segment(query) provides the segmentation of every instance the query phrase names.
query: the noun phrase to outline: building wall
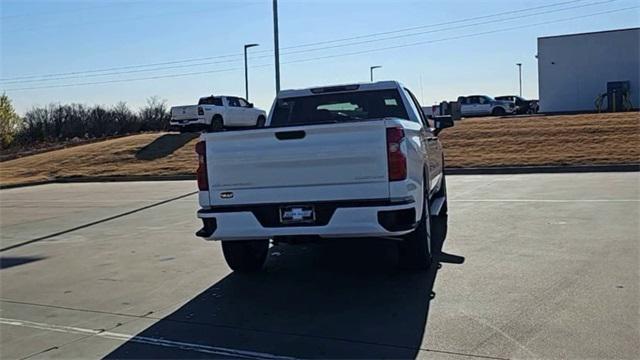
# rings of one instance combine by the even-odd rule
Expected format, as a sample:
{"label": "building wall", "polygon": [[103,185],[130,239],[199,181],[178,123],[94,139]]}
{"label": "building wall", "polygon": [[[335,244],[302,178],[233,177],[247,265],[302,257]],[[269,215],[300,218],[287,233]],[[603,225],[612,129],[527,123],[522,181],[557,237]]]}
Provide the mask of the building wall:
{"label": "building wall", "polygon": [[598,95],[606,92],[608,81],[630,81],[631,100],[634,108],[640,108],[640,28],[593,33],[538,38],[538,63],[540,112],[595,111],[594,101]]}

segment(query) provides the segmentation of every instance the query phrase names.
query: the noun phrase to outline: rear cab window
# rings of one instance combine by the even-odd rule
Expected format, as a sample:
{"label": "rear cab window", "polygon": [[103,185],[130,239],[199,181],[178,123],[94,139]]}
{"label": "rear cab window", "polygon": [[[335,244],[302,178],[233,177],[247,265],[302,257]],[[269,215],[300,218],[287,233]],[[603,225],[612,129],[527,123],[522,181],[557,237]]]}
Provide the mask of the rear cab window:
{"label": "rear cab window", "polygon": [[276,99],[271,120],[271,126],[283,127],[310,124],[333,123],[379,119],[387,117],[393,117],[408,120],[410,119],[402,102],[400,95],[396,89],[376,90],[332,93]]}
{"label": "rear cab window", "polygon": [[198,105],[208,105],[223,106],[221,97],[217,97],[212,96],[208,97],[204,97],[199,99]]}

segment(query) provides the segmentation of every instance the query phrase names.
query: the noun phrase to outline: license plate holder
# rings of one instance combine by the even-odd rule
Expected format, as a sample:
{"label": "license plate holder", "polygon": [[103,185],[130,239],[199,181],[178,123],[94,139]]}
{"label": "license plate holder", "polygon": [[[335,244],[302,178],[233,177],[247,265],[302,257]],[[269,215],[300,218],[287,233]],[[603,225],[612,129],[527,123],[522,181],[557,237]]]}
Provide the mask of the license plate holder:
{"label": "license plate holder", "polygon": [[309,205],[292,205],[290,206],[284,206],[280,207],[279,212],[280,223],[284,224],[309,223],[314,223],[316,219],[315,210],[313,206]]}

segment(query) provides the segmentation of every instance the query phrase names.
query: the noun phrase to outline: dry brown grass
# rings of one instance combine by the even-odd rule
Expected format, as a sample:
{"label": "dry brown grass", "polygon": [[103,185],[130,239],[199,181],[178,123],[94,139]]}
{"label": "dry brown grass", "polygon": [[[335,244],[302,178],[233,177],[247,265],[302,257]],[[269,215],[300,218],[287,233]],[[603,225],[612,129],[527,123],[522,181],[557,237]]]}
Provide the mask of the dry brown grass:
{"label": "dry brown grass", "polygon": [[[189,134],[182,134],[151,133],[130,136],[121,138],[67,148],[24,157],[0,163],[0,184],[5,185],[17,183],[30,182],[56,178],[75,177],[114,176],[137,175],[168,175],[193,174],[197,165],[197,160],[194,151],[194,146],[197,139]],[[161,156],[163,151],[168,152],[172,150],[176,150],[165,156]],[[143,150],[144,146],[149,146],[148,150]],[[154,159],[156,153],[159,157]]]}
{"label": "dry brown grass", "polygon": [[[522,117],[514,118],[486,118],[466,119],[456,123],[455,127],[444,131],[441,135],[448,167],[543,165],[620,164],[640,163],[640,113],[629,113]],[[194,150],[196,139],[191,135],[157,133],[135,135],[28,156],[0,163],[0,184],[4,185],[67,177],[117,176],[136,175],[192,175],[197,165]]]}
{"label": "dry brown grass", "polygon": [[447,165],[452,167],[543,165],[627,164],[640,162],[640,113],[636,112],[627,113],[567,115],[502,118],[485,118],[465,119],[457,123],[454,128],[444,130],[440,137],[445,149]]}

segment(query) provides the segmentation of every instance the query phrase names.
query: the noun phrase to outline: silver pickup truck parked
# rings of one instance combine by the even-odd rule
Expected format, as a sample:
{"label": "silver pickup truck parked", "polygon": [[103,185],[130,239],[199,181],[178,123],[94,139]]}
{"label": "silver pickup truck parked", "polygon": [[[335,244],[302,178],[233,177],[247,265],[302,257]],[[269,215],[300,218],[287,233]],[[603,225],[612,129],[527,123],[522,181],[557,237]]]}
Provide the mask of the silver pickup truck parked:
{"label": "silver pickup truck parked", "polygon": [[461,96],[457,99],[460,104],[461,114],[463,116],[487,116],[491,115],[496,116],[502,116],[516,113],[516,107],[514,102],[502,100],[498,100],[486,95],[471,95],[469,96]]}

